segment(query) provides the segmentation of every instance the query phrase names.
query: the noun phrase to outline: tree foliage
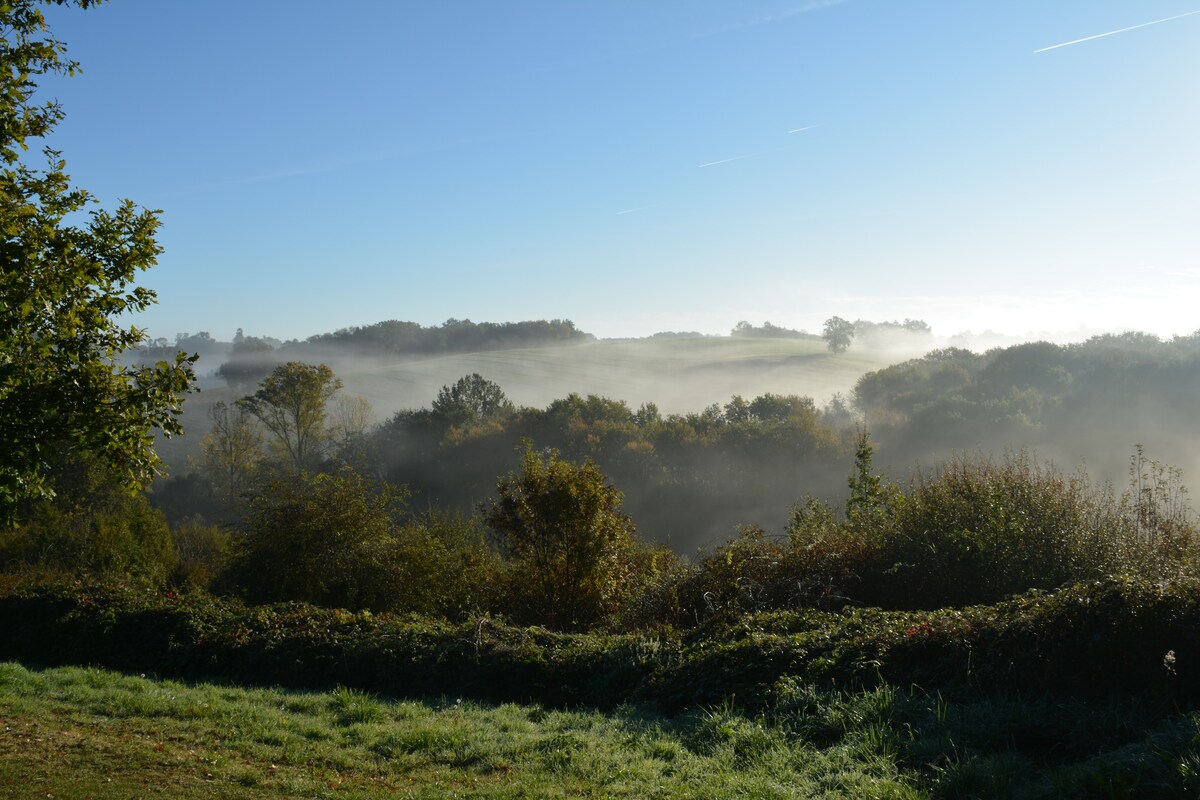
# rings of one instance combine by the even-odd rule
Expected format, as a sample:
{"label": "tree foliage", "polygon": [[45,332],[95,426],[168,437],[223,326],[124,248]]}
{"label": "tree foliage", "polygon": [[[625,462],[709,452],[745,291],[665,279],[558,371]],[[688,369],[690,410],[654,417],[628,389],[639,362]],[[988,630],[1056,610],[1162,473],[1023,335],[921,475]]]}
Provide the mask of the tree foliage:
{"label": "tree foliage", "polygon": [[833,316],[825,321],[823,329],[822,338],[826,341],[828,349],[834,353],[842,353],[848,349],[853,340],[855,332],[855,324],[837,316]]}
{"label": "tree foliage", "polygon": [[229,576],[242,593],[254,601],[299,600],[325,605],[382,610],[388,608],[401,588],[396,583],[400,575],[393,565],[395,534],[406,496],[401,489],[372,483],[348,468],[337,473],[280,477],[267,483],[252,496]]}
{"label": "tree foliage", "polygon": [[541,623],[569,630],[590,627],[616,608],[622,591],[627,557],[634,540],[633,521],[620,511],[622,495],[590,460],[578,465],[560,458],[556,450],[540,454],[526,440],[519,470],[497,481],[496,496],[482,509],[503,550],[515,563],[514,587],[526,592],[527,612]]}
{"label": "tree foliage", "polygon": [[459,379],[453,384],[442,387],[432,405],[432,411],[439,421],[452,425],[472,424],[487,421],[505,416],[513,411],[513,405],[507,398],[500,386],[475,372]]}
{"label": "tree foliage", "polygon": [[223,402],[217,402],[209,409],[209,417],[213,424],[212,429],[201,441],[200,472],[209,480],[219,501],[228,509],[234,508],[261,458],[262,436],[254,421],[246,409],[237,405],[231,407]]}
{"label": "tree foliage", "polygon": [[285,455],[297,474],[312,467],[323,451],[327,435],[325,427],[327,403],[343,384],[325,364],[314,366],[299,362],[289,362],[275,368],[262,382],[257,392],[238,401],[238,406],[258,418],[275,438],[274,443]]}
{"label": "tree foliage", "polygon": [[[57,102],[36,103],[37,77],[49,74],[73,74],[79,66],[65,57],[65,46],[48,33],[42,11],[33,0],[0,3],[0,208],[0,442],[0,521],[11,520],[19,501],[51,494],[46,464],[61,451],[92,455],[119,467],[123,484],[138,488],[155,474],[160,463],[154,451],[152,430],[179,433],[180,397],[193,381],[192,359],[181,353],[152,365],[121,366],[115,357],[145,340],[141,329],[119,325],[122,315],[141,311],[156,301],[153,291],[134,285],[137,274],[153,265],[161,250],[155,239],[159,216],[124,200],[112,212],[94,208],[95,201],[86,190],[71,186],[61,154],[45,147],[43,167],[30,167],[23,158],[32,140],[46,136],[64,116]],[[90,0],[78,0],[75,5],[87,8]]]}

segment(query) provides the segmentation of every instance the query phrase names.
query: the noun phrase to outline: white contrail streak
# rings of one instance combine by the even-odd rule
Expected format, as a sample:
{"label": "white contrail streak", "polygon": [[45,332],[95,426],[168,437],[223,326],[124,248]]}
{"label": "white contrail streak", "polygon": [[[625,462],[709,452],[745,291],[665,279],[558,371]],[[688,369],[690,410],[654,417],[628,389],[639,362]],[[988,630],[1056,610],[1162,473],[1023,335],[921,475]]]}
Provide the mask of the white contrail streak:
{"label": "white contrail streak", "polygon": [[745,159],[758,155],[758,153],[753,153],[706,163],[698,165],[698,169]]}
{"label": "white contrail streak", "polygon": [[796,133],[810,130],[821,126],[818,124],[816,125],[811,125],[787,131],[788,134]]}
{"label": "white contrail streak", "polygon": [[1200,10],[1195,10],[1174,16],[1144,23],[1108,32],[1082,38],[1050,46],[1033,51],[1036,54],[1068,46],[1093,40],[1175,20],[1197,14],[1200,14]]}
{"label": "white contrail streak", "polygon": [[623,215],[632,213],[643,210],[649,209],[654,207],[658,204],[652,204],[643,206],[631,208],[624,210],[616,212],[615,216],[616,215]]}

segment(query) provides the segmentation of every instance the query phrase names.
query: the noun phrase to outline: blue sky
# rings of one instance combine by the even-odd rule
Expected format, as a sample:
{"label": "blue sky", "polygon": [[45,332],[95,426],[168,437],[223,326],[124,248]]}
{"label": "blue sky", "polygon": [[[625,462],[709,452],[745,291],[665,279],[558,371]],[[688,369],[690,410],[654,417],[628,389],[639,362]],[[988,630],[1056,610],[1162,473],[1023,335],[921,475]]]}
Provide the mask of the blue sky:
{"label": "blue sky", "polygon": [[[1200,329],[1200,12],[1200,0],[1011,0],[1002,4],[945,0],[470,2],[263,0],[116,0],[91,11],[53,8],[47,15],[84,74],[43,83],[68,114],[49,142],[64,152],[73,179],[110,206],[120,197],[163,210],[163,257],[142,281],[159,293],[160,304],[137,319],[154,337],[204,329],[225,340],[237,329],[286,339],[382,320],[569,318],[600,336],[646,335],[663,329],[725,333],[740,319],[818,330],[825,317],[924,318],[942,335],[987,328],[1007,333],[1141,329],[1167,335]],[[1130,30],[1041,52],[1043,48],[1141,25]]]}

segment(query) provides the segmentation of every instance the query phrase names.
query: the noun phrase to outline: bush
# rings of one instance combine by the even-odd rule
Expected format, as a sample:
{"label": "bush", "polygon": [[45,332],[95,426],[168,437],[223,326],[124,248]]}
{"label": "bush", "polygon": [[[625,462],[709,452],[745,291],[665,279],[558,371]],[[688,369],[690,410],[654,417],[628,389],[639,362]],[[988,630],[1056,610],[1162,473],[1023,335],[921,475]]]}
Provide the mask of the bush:
{"label": "bush", "polygon": [[869,609],[779,611],[713,619],[683,639],[663,630],[650,635],[569,634],[503,625],[485,616],[455,624],[423,617],[349,612],[293,603],[248,608],[199,593],[182,596],[119,585],[9,586],[0,591],[0,658],[40,664],[92,664],[137,672],[299,687],[343,686],[396,696],[435,695],[607,706],[643,700],[669,710],[712,706],[735,695],[739,706],[753,712],[782,700],[798,684],[851,689],[884,683],[936,689],[948,698],[1056,694],[1096,698],[1115,694],[1156,698],[1183,705],[1200,703],[1200,581],[1179,581],[1165,585],[1133,580],[1105,580],[1076,585],[1053,593],[1033,592],[996,605],[922,612]]}
{"label": "bush", "polygon": [[397,604],[407,589],[395,564],[398,550],[397,530],[405,493],[385,484],[374,484],[348,468],[336,474],[301,475],[270,480],[250,498],[246,521],[235,540],[234,555],[224,584],[248,600],[259,602],[298,600],[328,606],[385,610]]}
{"label": "bush", "polygon": [[219,528],[192,519],[183,521],[172,529],[171,538],[176,558],[176,563],[168,584],[178,589],[209,589],[226,565],[230,547],[230,535]]}
{"label": "bush", "polygon": [[990,602],[1031,589],[1052,589],[1077,581],[1127,573],[1153,580],[1180,576],[1195,566],[1190,527],[1180,513],[1162,514],[1153,494],[1116,497],[1110,489],[1093,486],[1084,474],[1070,478],[1019,453],[1001,462],[954,460],[934,474],[918,473],[907,492],[888,503],[878,536],[879,557],[886,567],[863,599],[895,607],[927,608]]}
{"label": "bush", "polygon": [[0,562],[5,568],[36,567],[71,574],[113,578],[129,578],[161,586],[176,563],[169,530],[162,513],[152,507],[145,495],[130,496],[115,488],[111,492],[92,495],[85,501],[73,502],[64,494],[54,501],[37,502],[27,513],[22,524],[12,530],[0,531]]}
{"label": "bush", "polygon": [[496,497],[484,506],[485,518],[502,550],[510,557],[505,594],[514,613],[520,618],[566,631],[590,628],[618,609],[630,587],[634,527],[631,519],[620,511],[622,496],[589,459],[580,466],[560,458],[556,450],[540,455],[526,440],[520,470],[498,480]]}
{"label": "bush", "polygon": [[395,552],[390,560],[398,574],[397,583],[405,589],[394,599],[388,610],[437,616],[457,621],[491,607],[496,601],[496,588],[501,569],[500,559],[487,543],[484,527],[478,518],[431,509],[425,515],[402,526],[396,531]]}

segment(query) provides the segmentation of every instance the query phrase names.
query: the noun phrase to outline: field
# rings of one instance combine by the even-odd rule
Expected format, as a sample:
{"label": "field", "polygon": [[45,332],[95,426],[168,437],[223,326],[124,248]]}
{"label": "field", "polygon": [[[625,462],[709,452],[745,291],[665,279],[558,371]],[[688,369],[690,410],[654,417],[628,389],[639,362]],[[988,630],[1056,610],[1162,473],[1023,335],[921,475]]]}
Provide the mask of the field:
{"label": "field", "polygon": [[436,701],[384,701],[350,689],[313,693],[159,681],[93,669],[63,668],[38,672],[10,663],[0,665],[0,790],[9,798],[239,797],[478,797],[482,798],[623,797],[918,797],[880,744],[858,735],[825,749],[790,739],[781,731],[716,709],[670,720],[631,708],[607,714],[515,705],[488,706],[453,698]]}
{"label": "field", "polygon": [[256,797],[351,798],[686,798],[1187,797],[1198,786],[1197,717],[1179,714],[1156,720],[1135,702],[1096,707],[1062,700],[1037,704],[995,701],[959,706],[923,692],[890,688],[815,696],[803,715],[745,716],[729,703],[669,718],[632,706],[605,713],[513,704],[489,705],[456,698],[392,701],[344,688],[323,693],[175,682],[74,667],[37,671],[9,662],[0,666],[0,791],[9,798]]}

